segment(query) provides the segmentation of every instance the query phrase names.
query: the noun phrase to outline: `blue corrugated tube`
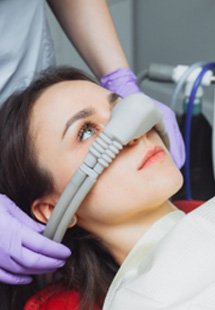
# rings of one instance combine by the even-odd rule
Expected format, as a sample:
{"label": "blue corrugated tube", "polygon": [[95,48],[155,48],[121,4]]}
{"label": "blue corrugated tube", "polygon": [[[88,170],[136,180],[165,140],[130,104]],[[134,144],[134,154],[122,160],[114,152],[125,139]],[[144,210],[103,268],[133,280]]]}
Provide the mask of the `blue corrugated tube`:
{"label": "blue corrugated tube", "polygon": [[213,63],[208,63],[202,67],[202,69],[195,81],[193,85],[191,93],[189,99],[186,114],[185,127],[184,136],[186,153],[186,157],[184,171],[185,185],[186,195],[186,199],[191,200],[192,198],[191,186],[190,177],[190,136],[191,132],[192,116],[192,111],[194,102],[198,88],[201,84],[201,82],[204,76],[208,70],[215,69],[215,63],[211,62]]}

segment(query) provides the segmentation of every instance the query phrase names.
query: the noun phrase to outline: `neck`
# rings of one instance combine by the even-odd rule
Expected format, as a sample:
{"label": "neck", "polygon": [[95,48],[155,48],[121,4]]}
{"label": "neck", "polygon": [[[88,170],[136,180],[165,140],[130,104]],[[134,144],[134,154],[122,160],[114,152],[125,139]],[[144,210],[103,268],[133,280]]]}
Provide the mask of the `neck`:
{"label": "neck", "polygon": [[173,211],[177,209],[172,203],[168,201],[162,205],[151,210],[137,215],[136,217],[131,219],[125,223],[112,227],[106,227],[102,233],[104,243],[118,263],[121,265],[128,254],[137,242],[150,228],[154,223],[164,216]]}

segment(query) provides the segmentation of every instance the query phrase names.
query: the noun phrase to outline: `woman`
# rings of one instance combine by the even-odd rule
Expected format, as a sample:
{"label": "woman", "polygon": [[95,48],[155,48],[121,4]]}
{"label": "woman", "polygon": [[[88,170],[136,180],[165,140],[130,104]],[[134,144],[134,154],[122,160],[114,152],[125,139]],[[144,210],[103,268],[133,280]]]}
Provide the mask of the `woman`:
{"label": "woman", "polygon": [[[93,0],[89,1],[81,0],[77,1],[41,0],[9,0],[0,2],[0,33],[5,33],[1,40],[0,51],[0,66],[1,70],[0,87],[0,105],[15,90],[27,86],[37,73],[48,67],[55,66],[54,48],[47,18],[47,2],[68,38],[100,81],[103,86],[119,94],[124,97],[132,93],[140,91],[137,85],[137,76],[129,69],[129,65],[115,29],[106,1],[102,0]],[[31,282],[31,275],[36,269],[38,274],[57,268],[62,265],[71,253],[68,248],[44,238],[39,234],[44,227],[38,224],[7,200],[0,197],[1,214],[0,219],[0,281],[10,284],[27,284]],[[161,103],[157,103],[167,121],[169,135],[171,142],[171,153],[180,168],[184,162],[184,144],[173,111]],[[19,255],[25,248],[11,247],[9,252],[7,245],[15,238],[21,224],[27,230],[22,242],[28,242],[28,252],[22,264],[22,270],[18,275],[10,264],[6,265],[11,255],[17,260],[21,260]],[[7,235],[3,227],[5,222],[13,220],[13,225]],[[44,247],[40,250],[39,246],[35,249],[34,244],[29,241],[37,238]],[[31,261],[34,256],[35,265],[31,265]],[[22,13],[25,7],[25,14]],[[4,294],[0,299],[2,301]]]}
{"label": "woman", "polygon": [[[104,309],[158,309],[159,300],[150,300],[151,293],[144,286],[140,297],[136,282],[131,290],[129,286],[141,279],[143,275],[136,277],[140,271],[144,271],[144,279],[147,279],[147,270],[156,258],[152,255],[164,242],[164,250],[166,235],[182,222],[185,214],[177,209],[168,199],[182,186],[182,177],[172,160],[158,133],[153,129],[141,138],[130,142],[120,153],[107,170],[100,176],[99,180],[85,199],[76,213],[77,224],[69,230],[63,242],[72,249],[73,254],[66,267],[56,274],[57,287],[61,291],[69,288],[81,294],[81,309],[93,309],[93,307],[101,307],[105,298]],[[0,156],[0,191],[10,198],[28,214],[32,214],[41,222],[46,224],[60,195],[85,156],[91,144],[102,130],[110,117],[112,108],[119,98],[96,84],[82,73],[73,69],[60,69],[55,71],[46,73],[21,93],[10,97],[0,111],[0,146],[3,151]],[[170,302],[174,302],[173,297],[169,297]],[[154,286],[157,280],[154,276]],[[166,259],[169,263],[169,255]],[[178,246],[180,249],[180,238]]]}

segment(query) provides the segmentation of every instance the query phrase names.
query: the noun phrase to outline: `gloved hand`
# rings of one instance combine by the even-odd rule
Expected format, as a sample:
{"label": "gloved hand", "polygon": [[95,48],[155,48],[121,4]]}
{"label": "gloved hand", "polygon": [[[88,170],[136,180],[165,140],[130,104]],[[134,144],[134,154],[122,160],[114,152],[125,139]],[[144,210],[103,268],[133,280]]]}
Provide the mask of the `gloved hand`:
{"label": "gloved hand", "polygon": [[[155,105],[160,109],[163,115],[165,126],[169,137],[170,143],[170,152],[174,161],[179,169],[182,167],[185,161],[185,149],[183,139],[181,134],[176,120],[175,113],[167,106],[161,103],[156,100],[154,100]],[[115,71],[104,76],[100,79],[101,85],[111,91],[116,93],[122,97],[125,97],[137,92],[141,92],[137,84],[137,77],[130,69],[120,68]]]}
{"label": "gloved hand", "polygon": [[9,284],[26,284],[32,281],[31,275],[42,274],[42,273],[51,272],[64,265],[65,261],[71,254],[70,250],[62,244],[59,244],[41,235],[41,233],[44,229],[44,225],[35,222],[20,209],[8,198],[4,195],[0,195],[0,281]]}

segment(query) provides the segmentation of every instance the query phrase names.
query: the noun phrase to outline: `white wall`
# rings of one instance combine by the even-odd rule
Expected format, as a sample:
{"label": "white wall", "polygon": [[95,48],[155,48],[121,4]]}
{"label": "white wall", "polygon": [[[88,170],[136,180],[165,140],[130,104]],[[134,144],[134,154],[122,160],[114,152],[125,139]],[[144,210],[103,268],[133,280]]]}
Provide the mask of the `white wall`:
{"label": "white wall", "polygon": [[215,57],[215,39],[214,35],[215,29],[215,0],[134,0],[136,18],[134,18],[136,30],[136,68],[139,70],[153,62],[157,62],[173,64],[183,63],[188,64],[201,60],[213,60]]}
{"label": "white wall", "polygon": [[[181,64],[185,64],[189,65],[196,62],[203,61],[211,61],[215,60],[215,0],[134,0],[135,28],[135,51],[134,55],[136,72],[139,72],[146,68],[152,63],[161,63],[173,65]],[[162,84],[146,82],[141,85],[147,93],[168,104],[171,99],[173,87]],[[209,120],[211,120],[212,112],[212,96],[211,89],[205,89],[207,94],[204,98],[204,111]]]}

